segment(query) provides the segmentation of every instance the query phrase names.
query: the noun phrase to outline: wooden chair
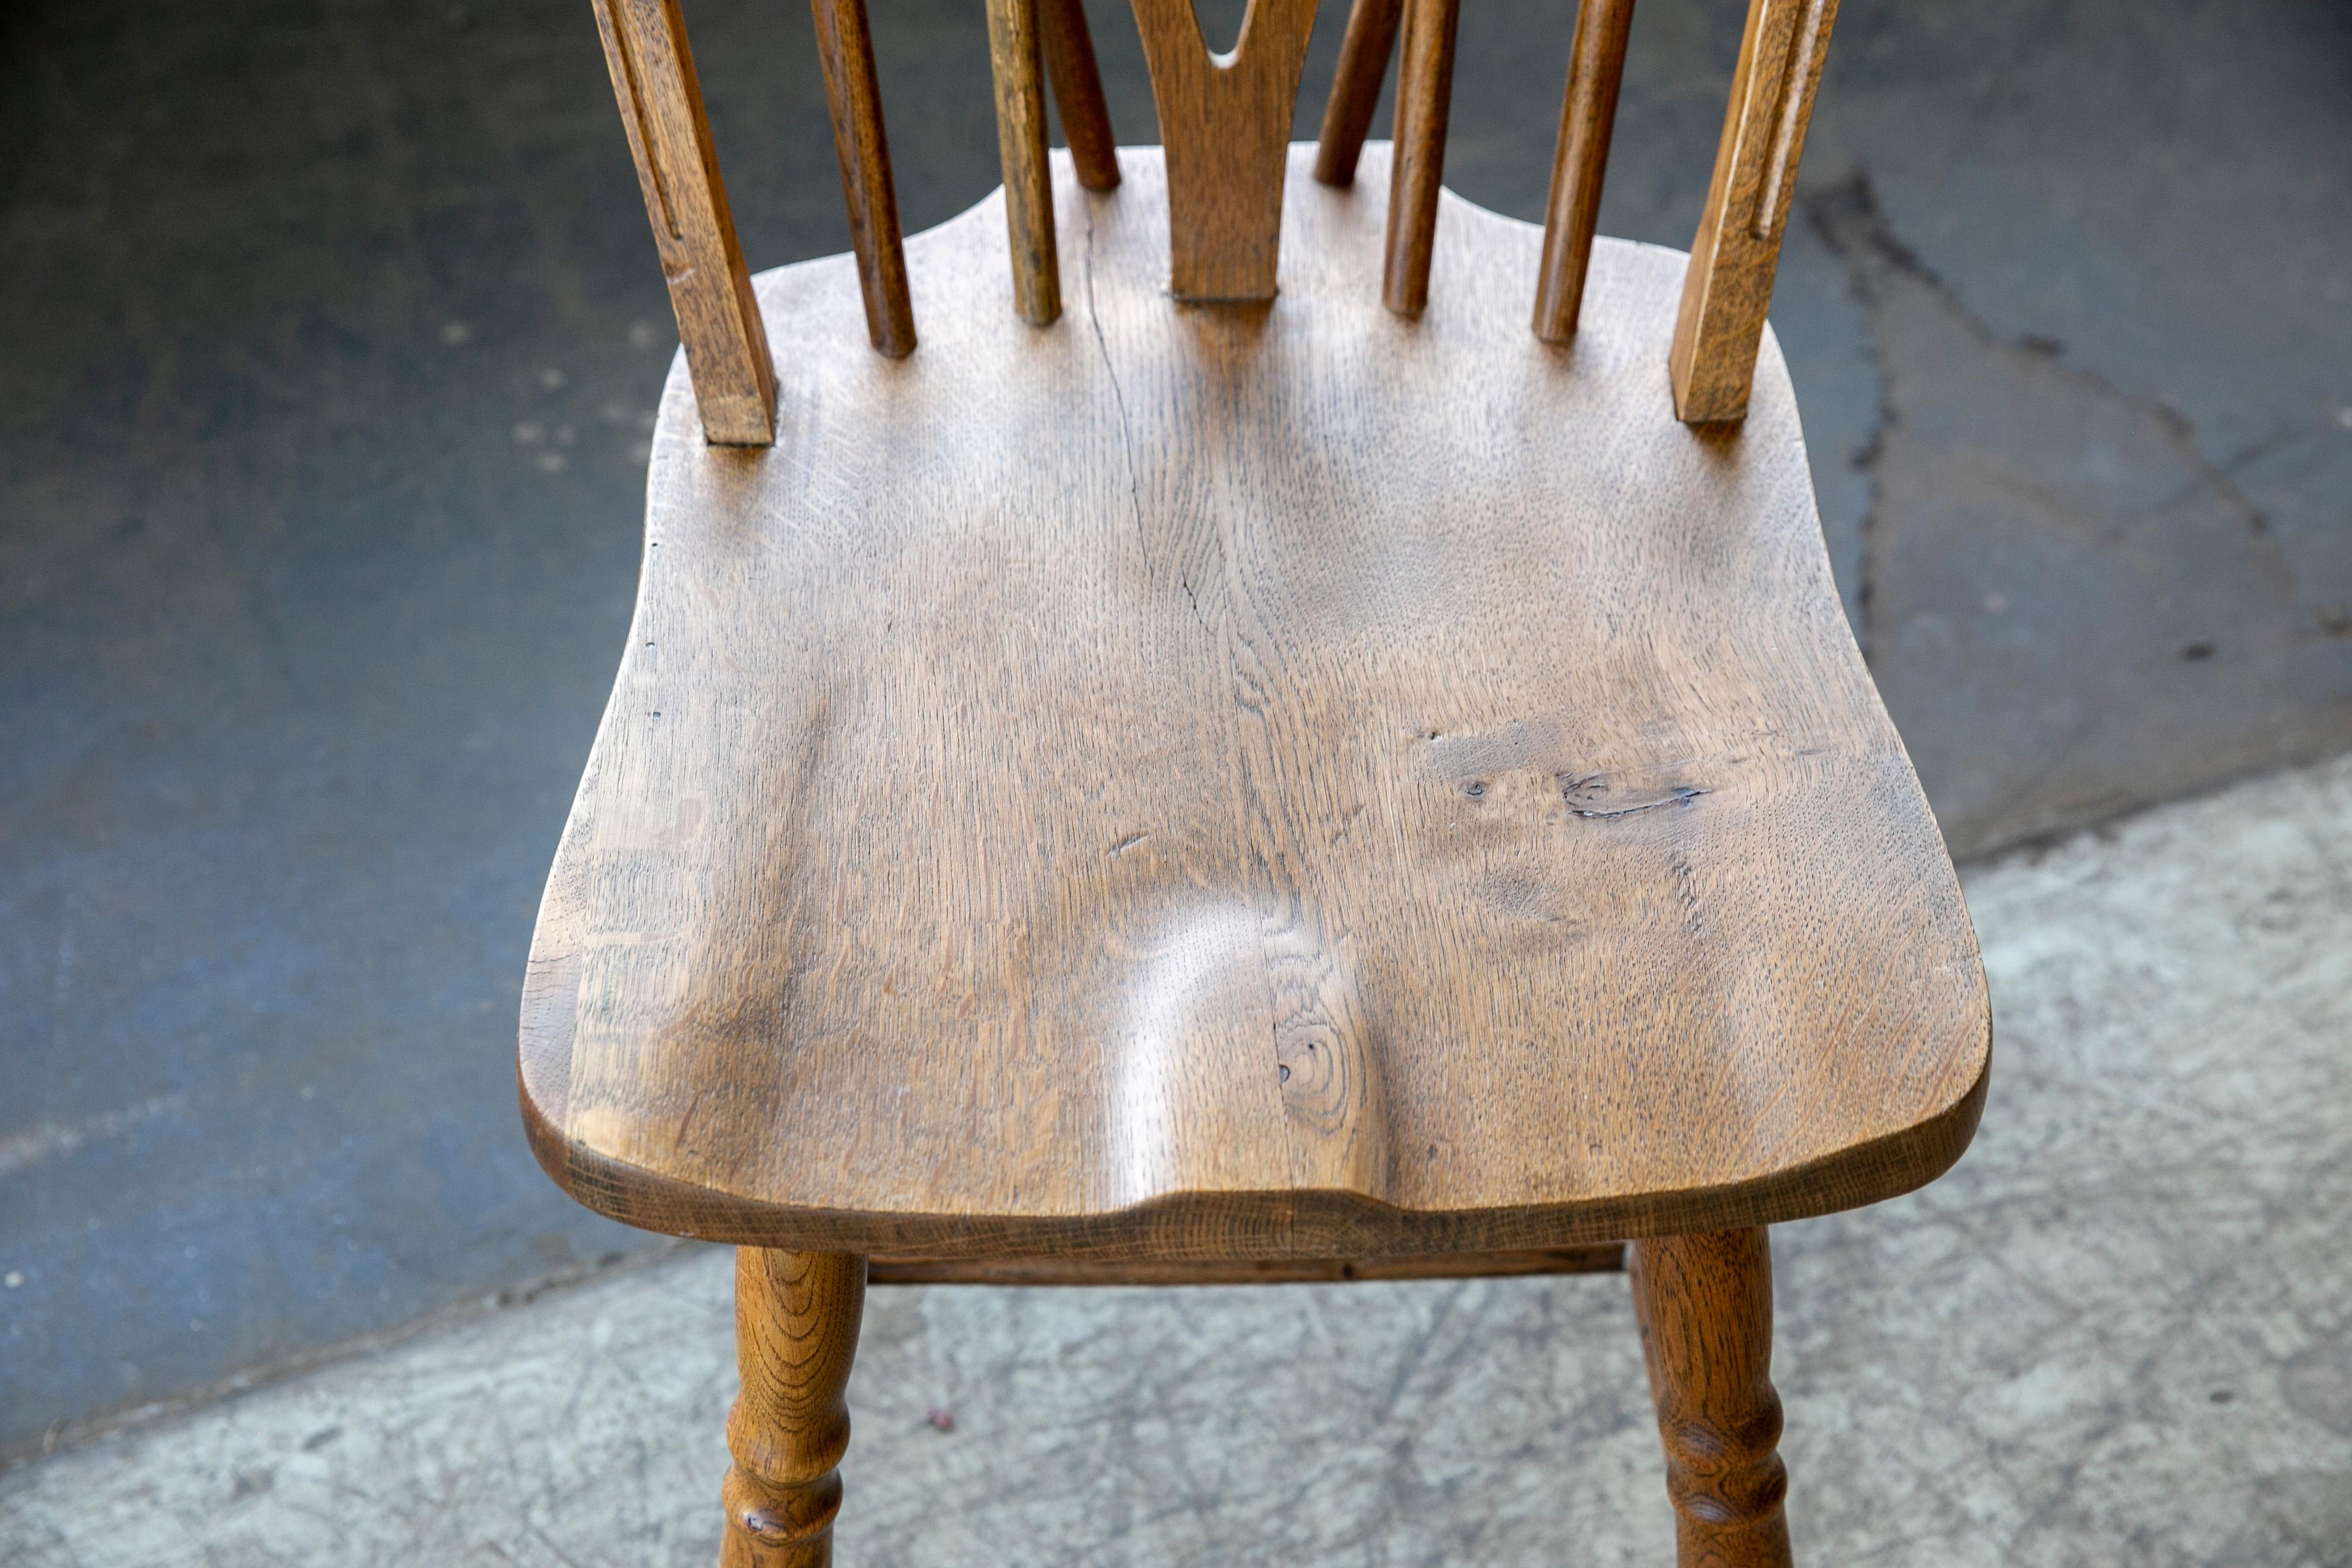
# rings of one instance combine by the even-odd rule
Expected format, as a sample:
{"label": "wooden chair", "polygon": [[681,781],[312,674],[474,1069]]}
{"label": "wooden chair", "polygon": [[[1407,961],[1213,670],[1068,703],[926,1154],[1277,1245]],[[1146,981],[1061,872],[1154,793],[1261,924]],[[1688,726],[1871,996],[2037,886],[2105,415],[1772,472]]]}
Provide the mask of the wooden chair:
{"label": "wooden chair", "polygon": [[[1005,185],[970,213],[902,242],[862,0],[813,0],[856,253],[748,276],[731,226],[676,0],[596,0],[599,26],[683,336],[653,447],[640,595],[620,671],[551,876],[530,955],[519,1048],[522,1114],[544,1167],[576,1199],[634,1226],[736,1244],[742,1393],[730,1418],[724,1563],[825,1563],[848,1426],[843,1396],[867,1282],[1069,1283],[1328,1279],[1616,1268],[1632,1276],[1685,1564],[1786,1562],[1766,1226],[1894,1196],[1946,1170],[1973,1134],[1990,1062],[1986,986],[1955,874],[1833,592],[1789,379],[1762,320],[1835,0],[1753,0],[1695,254],[1592,237],[1632,0],[1583,0],[1545,230],[1485,213],[1440,191],[1457,0],[1356,0],[1319,150],[1286,142],[1315,0],[1255,0],[1234,53],[1211,57],[1186,0],[1135,0],[1167,146],[1115,150],[1077,0],[986,0]],[[1395,149],[1363,140],[1401,27]],[[1046,149],[1049,78],[1071,147]]]}

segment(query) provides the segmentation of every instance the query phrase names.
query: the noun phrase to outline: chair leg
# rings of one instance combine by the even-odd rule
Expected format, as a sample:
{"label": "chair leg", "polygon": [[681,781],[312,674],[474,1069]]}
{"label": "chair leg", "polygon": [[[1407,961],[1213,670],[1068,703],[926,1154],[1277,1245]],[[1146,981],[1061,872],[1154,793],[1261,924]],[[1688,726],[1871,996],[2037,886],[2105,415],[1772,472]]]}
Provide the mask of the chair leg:
{"label": "chair leg", "polygon": [[1789,1568],[1790,1553],[1783,1508],[1787,1474],[1775,1448],[1781,1430],[1780,1404],[1769,1378],[1771,1330],[1771,1288],[1768,1234],[1759,1228],[1638,1240],[1629,1249],[1628,1268],[1666,1462],[1668,1493],[1676,1511],[1679,1568]]}
{"label": "chair leg", "polygon": [[859,1332],[867,1260],[856,1255],[789,1252],[738,1247],[736,1305],[737,1346],[741,1389],[727,1421],[727,1439],[734,1460],[721,1490],[727,1518],[720,1555],[720,1568],[829,1568],[833,1526],[842,1499],[838,1466],[850,1435],[845,1394]]}

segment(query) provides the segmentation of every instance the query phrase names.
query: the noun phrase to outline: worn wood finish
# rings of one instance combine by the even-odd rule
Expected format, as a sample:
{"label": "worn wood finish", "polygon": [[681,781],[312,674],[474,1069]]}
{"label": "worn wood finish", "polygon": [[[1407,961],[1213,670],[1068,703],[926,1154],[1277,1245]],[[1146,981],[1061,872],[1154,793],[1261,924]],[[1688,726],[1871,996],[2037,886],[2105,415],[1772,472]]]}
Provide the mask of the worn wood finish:
{"label": "worn wood finish", "polygon": [[1561,357],[1525,330],[1540,231],[1448,197],[1436,244],[1447,302],[1415,326],[1380,308],[1381,200],[1314,184],[1295,148],[1284,294],[1263,311],[1173,310],[1161,286],[1169,222],[1159,154],[1130,148],[1118,198],[1089,195],[1058,160],[1063,222],[1091,226],[1081,318],[1036,332],[1006,312],[1002,196],[907,243],[927,347],[891,363],[857,342],[847,258],[762,274],[762,309],[796,325],[782,437],[772,454],[704,447],[675,373],[656,433],[640,595],[620,670],[553,868],[532,949],[520,1037],[523,1107],[541,1159],[583,1203],[651,1229],[804,1249],[950,1258],[1338,1258],[1543,1247],[1761,1224],[1873,1202],[1928,1181],[1959,1154],[1975,1125],[1990,1050],[1984,981],[1956,877],[1838,605],[1787,376],[1768,333],[1745,430],[1691,431],[1656,394],[1684,260],[1668,249],[1597,241],[1577,353]]}
{"label": "worn wood finish", "polygon": [[1788,1478],[1775,1449],[1781,1428],[1781,1407],[1769,1380],[1772,1310],[1769,1241],[1761,1228],[1637,1240],[1629,1250],[1628,1269],[1666,1460],[1668,1493],[1677,1514],[1678,1568],[1787,1568],[1791,1559],[1783,1507]]}
{"label": "worn wood finish", "polygon": [[864,0],[810,0],[869,336],[872,346],[887,356],[901,357],[912,352],[917,342],[868,21]]}
{"label": "worn wood finish", "polygon": [[1390,310],[1411,318],[1425,310],[1439,208],[1460,0],[1406,0],[1403,45],[1399,66],[1394,150],[1383,274],[1383,300]]}
{"label": "worn wood finish", "polygon": [[1267,300],[1276,292],[1290,123],[1317,0],[1251,0],[1233,53],[1215,57],[1208,51],[1191,0],[1132,0],[1151,78],[1164,148],[1166,201],[1171,210],[1169,289],[1179,300]]}
{"label": "worn wood finish", "polygon": [[848,1443],[850,1425],[845,1394],[858,1337],[866,1275],[866,1258],[851,1255],[782,1252],[744,1247],[738,1253],[736,1321],[740,1392],[729,1415],[726,1438],[734,1461],[721,1488],[725,1514],[720,1568],[825,1568],[831,1560],[832,1526],[843,1499],[838,1466]]}
{"label": "worn wood finish", "polygon": [[1756,359],[1806,132],[1837,8],[1837,0],[1751,0],[1710,190],[1696,237],[1669,356],[1670,377],[1677,416],[1690,424],[1738,420],[1747,414]]}
{"label": "worn wood finish", "polygon": [[672,301],[706,438],[715,444],[767,445],[772,440],[776,406],[776,379],[765,331],[729,209],[677,0],[594,0],[593,7],[609,69]]}
{"label": "worn wood finish", "polygon": [[1043,58],[1078,181],[1088,189],[1106,192],[1120,184],[1115,140],[1082,0],[1039,0],[1038,16]]}
{"label": "worn wood finish", "polygon": [[1353,184],[1361,150],[1372,121],[1402,12],[1403,0],[1353,0],[1320,132],[1313,176],[1320,183],[1343,187]]}
{"label": "worn wood finish", "polygon": [[1544,341],[1563,344],[1575,334],[1597,221],[1633,8],[1633,0],[1582,0],[1579,9],[1549,194],[1532,330]]}
{"label": "worn wood finish", "polygon": [[986,0],[986,6],[1015,308],[1022,319],[1040,327],[1057,321],[1062,310],[1038,26],[1038,0]]}
{"label": "worn wood finish", "polygon": [[1608,1243],[1482,1253],[1437,1253],[1381,1258],[1102,1261],[1060,1258],[955,1259],[878,1257],[871,1260],[869,1279],[874,1284],[963,1284],[1014,1286],[1152,1286],[1337,1282],[1619,1272],[1624,1266],[1624,1244]]}

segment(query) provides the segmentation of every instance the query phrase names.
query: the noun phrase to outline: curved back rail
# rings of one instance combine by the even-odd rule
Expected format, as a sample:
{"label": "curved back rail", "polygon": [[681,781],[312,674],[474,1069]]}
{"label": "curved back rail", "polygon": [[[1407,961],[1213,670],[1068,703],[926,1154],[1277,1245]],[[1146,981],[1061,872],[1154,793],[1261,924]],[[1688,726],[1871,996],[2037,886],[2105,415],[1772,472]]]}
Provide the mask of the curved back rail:
{"label": "curved back rail", "polygon": [[[1171,293],[1183,301],[1265,301],[1276,294],[1285,149],[1317,0],[1251,0],[1234,51],[1210,53],[1189,0],[1133,0],[1166,144],[1171,212]],[[717,444],[771,444],[776,406],[774,368],[720,180],[677,0],[592,0],[670,292],[707,438]],[[1837,0],[1751,0],[1709,192],[1694,243],[1668,362],[1675,416],[1693,424],[1742,419]],[[1391,311],[1417,317],[1428,304],[1460,0],[1354,0],[1322,126],[1315,177],[1330,185],[1350,184],[1392,51],[1402,33],[1382,300]],[[1050,82],[1081,185],[1106,192],[1119,184],[1116,148],[1081,0],[985,0],[1016,310],[1034,325],[1052,324],[1062,310],[1045,103]],[[917,343],[865,0],[811,0],[870,338],[876,350],[896,358]],[[1573,37],[1531,326],[1541,340],[1566,344],[1577,330],[1634,0],[1581,0]]]}

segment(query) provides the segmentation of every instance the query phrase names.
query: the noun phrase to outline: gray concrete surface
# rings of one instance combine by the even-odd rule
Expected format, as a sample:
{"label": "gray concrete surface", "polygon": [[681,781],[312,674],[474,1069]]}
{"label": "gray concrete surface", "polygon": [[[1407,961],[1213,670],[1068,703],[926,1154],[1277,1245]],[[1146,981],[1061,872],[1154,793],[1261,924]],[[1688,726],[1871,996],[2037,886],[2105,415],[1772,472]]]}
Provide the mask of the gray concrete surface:
{"label": "gray concrete surface", "polygon": [[[2352,1184],[2352,760],[2257,783],[1980,869],[1967,879],[1996,998],[1996,1077],[1977,1144],[1948,1178],[1904,1200],[1777,1230],[1778,1382],[1787,1404],[1791,1527],[1802,1562],[2069,1568],[2093,1563],[2319,1568],[2352,1563],[2352,1260],[2341,1240]],[[843,1563],[1654,1563],[1670,1560],[1671,1527],[1623,1281],[1591,1279],[1183,1290],[876,1290],[854,1378]],[[0,1476],[0,1559],[23,1568],[260,1568],[279,1563],[683,1565],[713,1560],[722,1411],[732,1394],[729,1255],[698,1248]]]}
{"label": "gray concrete surface", "polygon": [[[514,995],[535,898],[626,624],[646,416],[674,340],[591,27],[579,0],[229,0],[202,7],[27,0],[0,10],[0,244],[10,279],[0,362],[0,1269],[25,1281],[0,1295],[0,1455],[110,1411],[187,1394],[648,1244],[572,1207],[542,1182],[515,1133],[509,1065]],[[1826,525],[1851,608],[1956,848],[1969,854],[2352,742],[2352,13],[2333,0],[1998,0],[1959,8],[1847,0],[1774,314],[1803,399]],[[791,6],[688,0],[736,208],[755,265],[841,248],[844,226],[805,16]],[[1602,222],[1612,233],[1684,245],[1707,177],[1739,0],[1644,0]],[[994,183],[982,23],[974,0],[874,0],[890,127],[910,227],[949,216]],[[1540,205],[1572,12],[1570,0],[1494,0],[1465,16],[1449,181],[1468,196],[1526,216]],[[1154,136],[1132,22],[1111,2],[1094,13],[1122,135]],[[1310,127],[1342,13],[1328,0],[1307,79]],[[1239,0],[1213,0],[1211,30],[1231,32]]]}

